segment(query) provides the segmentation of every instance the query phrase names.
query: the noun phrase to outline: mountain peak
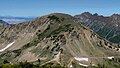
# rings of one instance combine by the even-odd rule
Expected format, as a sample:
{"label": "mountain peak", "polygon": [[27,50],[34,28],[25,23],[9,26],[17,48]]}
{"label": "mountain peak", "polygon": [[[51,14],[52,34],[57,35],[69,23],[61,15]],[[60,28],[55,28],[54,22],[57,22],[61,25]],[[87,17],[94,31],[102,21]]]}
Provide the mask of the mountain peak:
{"label": "mountain peak", "polygon": [[93,16],[99,16],[98,13],[94,13],[96,14],[93,14]]}
{"label": "mountain peak", "polygon": [[120,14],[114,14],[111,16],[120,16]]}
{"label": "mountain peak", "polygon": [[[74,66],[71,62],[76,62],[73,64],[85,63],[83,64],[91,65],[91,62],[95,63],[96,65],[99,63],[104,62],[104,58],[97,59],[95,58],[91,59],[91,57],[96,57],[114,55],[115,52],[117,56],[118,54],[114,49],[115,49],[113,45],[115,44],[110,44],[110,42],[99,36],[94,32],[88,28],[81,24],[76,21],[71,15],[58,13],[54,13],[52,14],[51,14],[36,18],[37,19],[27,22],[20,23],[12,26],[1,29],[0,34],[0,46],[1,44],[0,51],[0,61],[2,61],[5,59],[9,59],[9,60],[11,63],[22,62],[26,61],[36,63],[37,60],[35,59],[40,59],[40,64],[43,65],[50,62],[56,64],[55,62],[59,63],[61,65],[65,65],[63,64],[69,65],[70,62],[73,66]],[[88,59],[86,60],[88,61],[82,61],[80,60],[84,58]],[[9,45],[9,49],[8,47]],[[110,49],[111,47],[111,51]],[[89,58],[89,62],[88,60]],[[106,50],[107,49],[109,50]],[[107,60],[107,57],[106,58]],[[96,60],[93,60],[94,59]],[[78,62],[80,63],[77,63]]]}
{"label": "mountain peak", "polygon": [[91,16],[93,15],[89,12],[85,12],[80,15]]}
{"label": "mountain peak", "polygon": [[84,14],[78,15],[75,16],[75,17],[78,21],[82,21],[83,23],[81,24],[83,24],[94,30],[94,31],[103,37],[107,39],[112,42],[117,43],[119,43],[120,42],[120,38],[118,37],[120,34],[120,15],[118,14],[113,14],[112,16],[104,17],[106,16],[101,16],[96,13],[92,15],[93,14],[85,13],[83,13],[88,15],[82,15]]}
{"label": "mountain peak", "polygon": [[116,19],[114,20],[120,19],[120,14],[114,14],[110,17],[114,19]]}

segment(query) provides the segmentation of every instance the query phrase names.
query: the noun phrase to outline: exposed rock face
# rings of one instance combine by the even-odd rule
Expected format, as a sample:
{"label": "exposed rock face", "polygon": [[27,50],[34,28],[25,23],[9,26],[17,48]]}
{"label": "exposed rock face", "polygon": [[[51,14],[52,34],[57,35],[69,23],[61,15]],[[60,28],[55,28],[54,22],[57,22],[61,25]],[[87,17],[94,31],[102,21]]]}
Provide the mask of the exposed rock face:
{"label": "exposed rock face", "polygon": [[[41,64],[45,64],[46,63],[51,62],[55,63],[56,62],[62,65],[67,65],[71,62],[77,62],[74,64],[84,63],[88,65],[88,66],[93,62],[97,64],[98,63],[104,62],[104,63],[108,62],[103,58],[103,56],[107,57],[108,56],[120,56],[119,49],[117,51],[117,45],[112,43],[111,43],[103,38],[102,38],[99,36],[94,32],[83,25],[75,21],[75,18],[67,14],[55,13],[53,14],[52,14],[40,17],[32,21],[22,23],[11,26],[5,28],[1,28],[0,31],[0,50],[2,49],[10,43],[14,41],[13,45],[1,53],[0,54],[0,64],[5,59],[14,63],[21,61],[25,61],[26,60],[31,62],[35,62],[37,59],[41,59]],[[83,59],[85,57],[90,61],[82,61],[75,60],[75,56],[76,57],[80,59]],[[98,59],[97,58],[97,57],[102,57]],[[97,15],[96,13],[95,15]],[[83,58],[81,58],[82,56]],[[95,58],[92,58],[93,57]],[[25,59],[26,58],[28,59]]]}
{"label": "exposed rock face", "polygon": [[118,14],[113,14],[112,16],[106,17],[105,17],[101,15],[101,16],[97,14],[92,14],[88,12],[84,12],[86,13],[83,13],[79,15],[73,16],[78,20],[76,21],[80,22],[86,26],[90,28],[100,35],[101,36],[105,38],[114,43],[118,43],[119,45],[120,41],[120,15]]}

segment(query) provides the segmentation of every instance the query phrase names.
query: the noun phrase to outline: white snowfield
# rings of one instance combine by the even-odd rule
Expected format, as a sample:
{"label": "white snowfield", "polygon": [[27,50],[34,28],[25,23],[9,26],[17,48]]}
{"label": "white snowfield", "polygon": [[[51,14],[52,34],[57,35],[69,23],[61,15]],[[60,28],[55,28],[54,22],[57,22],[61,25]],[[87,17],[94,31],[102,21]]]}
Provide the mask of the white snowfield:
{"label": "white snowfield", "polygon": [[71,65],[70,65],[70,68],[74,67]]}
{"label": "white snowfield", "polygon": [[110,59],[113,59],[115,57],[113,56],[109,57],[106,58]]}
{"label": "white snowfield", "polygon": [[76,59],[74,60],[81,61],[88,61],[88,58],[79,57],[81,58],[77,57],[73,57]]}
{"label": "white snowfield", "polygon": [[80,63],[78,64],[85,67],[88,67],[88,65]]}
{"label": "white snowfield", "polygon": [[2,52],[11,46],[15,43],[15,41],[9,44],[4,48],[0,50],[0,52]]}
{"label": "white snowfield", "polygon": [[92,64],[92,66],[96,66],[98,65]]}

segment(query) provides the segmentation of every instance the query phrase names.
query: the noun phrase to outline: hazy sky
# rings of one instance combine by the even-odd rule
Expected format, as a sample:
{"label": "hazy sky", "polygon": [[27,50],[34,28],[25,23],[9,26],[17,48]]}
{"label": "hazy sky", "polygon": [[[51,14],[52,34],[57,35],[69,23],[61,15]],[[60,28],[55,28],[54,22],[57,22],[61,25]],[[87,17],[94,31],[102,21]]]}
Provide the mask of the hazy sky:
{"label": "hazy sky", "polygon": [[0,15],[11,16],[38,16],[45,15],[51,13],[57,12],[62,13],[66,13],[74,15],[77,14],[81,14],[79,13],[90,11],[88,12],[96,13],[104,15],[110,15],[114,13],[119,13],[120,15],[120,0],[0,0]]}

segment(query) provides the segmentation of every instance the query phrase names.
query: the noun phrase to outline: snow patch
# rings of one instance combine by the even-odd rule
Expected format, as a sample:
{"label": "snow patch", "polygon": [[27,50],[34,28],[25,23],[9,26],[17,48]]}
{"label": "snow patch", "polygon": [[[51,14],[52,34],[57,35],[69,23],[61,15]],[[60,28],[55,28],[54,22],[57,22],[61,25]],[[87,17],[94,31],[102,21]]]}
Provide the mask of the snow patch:
{"label": "snow patch", "polygon": [[82,58],[76,57],[75,58],[74,56],[75,60],[82,61],[88,61],[88,58],[84,58],[80,57]]}
{"label": "snow patch", "polygon": [[115,24],[116,27],[118,27],[118,24]]}
{"label": "snow patch", "polygon": [[92,64],[92,66],[97,66],[94,64]]}
{"label": "snow patch", "polygon": [[71,65],[70,65],[70,68],[74,67]]}
{"label": "snow patch", "polygon": [[88,65],[80,63],[78,64],[85,67],[88,67]]}
{"label": "snow patch", "polygon": [[115,57],[113,56],[109,57],[106,58],[110,59],[113,59]]}
{"label": "snow patch", "polygon": [[0,50],[0,52],[4,51],[5,50],[11,46],[15,43],[15,41],[9,44],[4,48]]}

